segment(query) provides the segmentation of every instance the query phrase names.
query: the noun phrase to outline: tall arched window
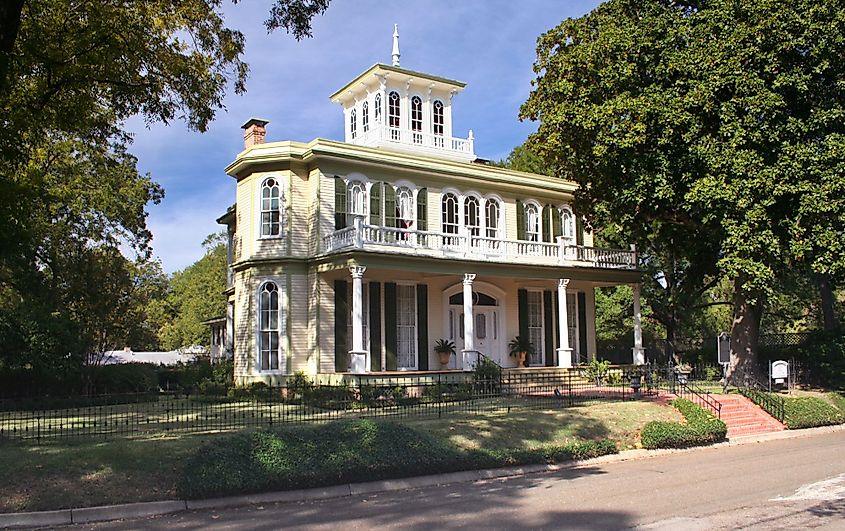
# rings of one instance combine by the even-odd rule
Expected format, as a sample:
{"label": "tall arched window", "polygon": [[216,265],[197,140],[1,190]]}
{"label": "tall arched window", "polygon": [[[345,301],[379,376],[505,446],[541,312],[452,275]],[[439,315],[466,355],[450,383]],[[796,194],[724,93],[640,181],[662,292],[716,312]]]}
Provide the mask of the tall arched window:
{"label": "tall arched window", "polygon": [[575,226],[573,213],[568,206],[561,207],[561,229],[562,235],[565,239],[570,240],[574,238],[575,234]]}
{"label": "tall arched window", "polygon": [[261,236],[279,236],[281,232],[281,194],[279,182],[274,178],[268,178],[262,183],[261,194]]}
{"label": "tall arched window", "polygon": [[263,371],[278,370],[280,355],[280,330],[281,326],[279,289],[274,282],[264,282],[259,291],[259,369]]}
{"label": "tall arched window", "polygon": [[478,197],[469,195],[465,198],[464,207],[465,215],[464,222],[469,234],[473,239],[480,236],[481,221],[480,217],[480,202]]}
{"label": "tall arched window", "polygon": [[380,124],[382,120],[382,98],[381,93],[376,93],[374,100],[374,120],[376,124]]}
{"label": "tall arched window", "polygon": [[418,95],[411,98],[411,122],[412,138],[414,143],[422,143],[422,100]]}
{"label": "tall arched window", "polygon": [[536,242],[540,242],[540,214],[539,207],[533,203],[527,203],[525,206],[525,232],[526,240]]}
{"label": "tall arched window", "polygon": [[366,191],[364,183],[360,181],[350,181],[347,186],[348,226],[353,226],[355,217],[366,216]]}
{"label": "tall arched window", "polygon": [[396,192],[396,212],[397,224],[402,228],[411,228],[414,221],[414,200],[412,191],[407,186],[400,186]]}
{"label": "tall arched window", "polygon": [[400,140],[400,97],[397,91],[391,91],[388,96],[388,124],[391,130],[391,139],[395,141]]}
{"label": "tall arched window", "polygon": [[499,231],[501,206],[497,199],[487,199],[485,208],[486,236],[489,238],[499,238],[500,236]]}
{"label": "tall arched window", "polygon": [[[442,232],[445,234],[457,234],[460,221],[458,207],[458,199],[456,195],[452,193],[443,194],[441,207],[442,213]],[[449,245],[455,245],[458,243],[455,237],[444,237],[444,244]]]}
{"label": "tall arched window", "polygon": [[437,147],[443,147],[444,139],[439,137],[443,137],[445,128],[444,106],[441,100],[435,100],[433,106],[433,113],[432,117],[433,123],[433,134],[435,135],[434,142]]}
{"label": "tall arched window", "polygon": [[357,111],[354,107],[350,113],[350,135],[352,139],[355,139],[357,135]]}
{"label": "tall arched window", "polygon": [[364,101],[362,105],[362,132],[365,133],[369,131],[369,105],[368,101]]}

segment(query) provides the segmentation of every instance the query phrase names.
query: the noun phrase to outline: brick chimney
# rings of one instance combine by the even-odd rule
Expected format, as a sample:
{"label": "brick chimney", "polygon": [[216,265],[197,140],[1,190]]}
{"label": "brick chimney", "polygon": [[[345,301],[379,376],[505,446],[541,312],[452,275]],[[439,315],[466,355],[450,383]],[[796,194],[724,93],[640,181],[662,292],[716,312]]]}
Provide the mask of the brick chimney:
{"label": "brick chimney", "polygon": [[254,117],[247,120],[241,127],[244,131],[244,148],[246,149],[254,145],[263,144],[265,140],[265,136],[266,132],[265,127],[270,121]]}

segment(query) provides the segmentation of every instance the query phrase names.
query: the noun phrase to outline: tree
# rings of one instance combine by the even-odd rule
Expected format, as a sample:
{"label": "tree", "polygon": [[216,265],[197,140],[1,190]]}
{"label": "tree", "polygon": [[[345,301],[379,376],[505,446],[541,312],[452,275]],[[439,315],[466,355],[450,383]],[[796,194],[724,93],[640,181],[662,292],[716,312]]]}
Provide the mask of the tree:
{"label": "tree", "polygon": [[567,176],[581,184],[575,198],[580,212],[598,224],[614,223],[638,244],[644,240],[669,242],[684,260],[716,266],[715,275],[731,278],[733,313],[730,377],[756,370],[757,340],[763,307],[781,277],[794,267],[808,267],[818,274],[837,274],[845,268],[845,145],[843,57],[845,50],[845,12],[836,1],[659,1],[611,0],[582,18],[568,20],[539,38],[535,88],[521,110],[521,117],[540,121],[539,129],[529,140],[529,145],[559,177]]}

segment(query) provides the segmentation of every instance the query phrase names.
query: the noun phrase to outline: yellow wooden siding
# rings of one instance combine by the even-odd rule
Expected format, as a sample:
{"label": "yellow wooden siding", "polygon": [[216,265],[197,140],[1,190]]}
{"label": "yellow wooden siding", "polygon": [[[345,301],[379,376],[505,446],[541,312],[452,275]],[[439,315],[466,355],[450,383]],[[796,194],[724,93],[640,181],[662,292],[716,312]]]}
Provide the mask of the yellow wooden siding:
{"label": "yellow wooden siding", "polygon": [[334,331],[335,324],[334,301],[334,283],[321,275],[318,280],[320,293],[320,319],[316,326],[319,326],[320,370],[321,373],[331,373],[335,372],[334,367],[335,342]]}
{"label": "yellow wooden siding", "polygon": [[290,185],[288,196],[290,198],[289,217],[286,228],[290,233],[290,255],[298,257],[306,257],[309,253],[311,236],[308,223],[309,215],[313,201],[307,174],[290,171],[288,174]]}
{"label": "yellow wooden siding", "polygon": [[308,299],[309,295],[307,274],[289,274],[289,302],[290,357],[291,361],[288,374],[292,374],[298,371],[309,372],[308,362],[309,346],[309,338]]}
{"label": "yellow wooden siding", "polygon": [[234,374],[237,383],[253,374],[255,366],[255,350],[254,337],[255,321],[251,311],[253,295],[251,273],[248,271],[235,273],[235,286],[236,300],[235,309]]}

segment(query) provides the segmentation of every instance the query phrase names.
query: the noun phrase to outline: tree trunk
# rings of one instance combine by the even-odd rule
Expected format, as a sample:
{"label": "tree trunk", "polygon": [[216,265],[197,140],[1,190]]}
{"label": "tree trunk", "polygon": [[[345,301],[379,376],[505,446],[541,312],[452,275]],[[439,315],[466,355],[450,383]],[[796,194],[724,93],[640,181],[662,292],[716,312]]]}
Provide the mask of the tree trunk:
{"label": "tree trunk", "polygon": [[823,328],[827,331],[833,330],[836,326],[836,320],[834,312],[834,296],[829,277],[823,274],[816,277],[818,282],[821,298],[821,303],[823,318]]}
{"label": "tree trunk", "polygon": [[734,314],[731,332],[731,347],[730,364],[727,371],[727,380],[730,385],[740,385],[744,384],[746,376],[759,380],[758,355],[758,345],[760,322],[762,314],[762,296],[758,295],[753,303],[749,302],[749,295],[743,290],[744,276],[740,275],[735,281],[734,288]]}

